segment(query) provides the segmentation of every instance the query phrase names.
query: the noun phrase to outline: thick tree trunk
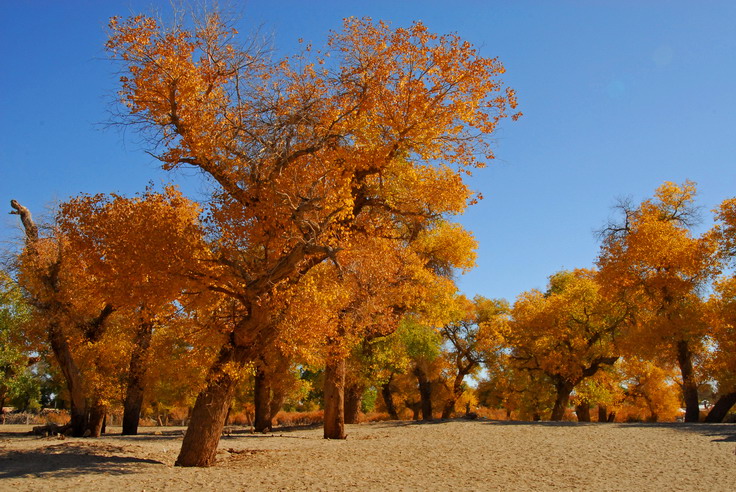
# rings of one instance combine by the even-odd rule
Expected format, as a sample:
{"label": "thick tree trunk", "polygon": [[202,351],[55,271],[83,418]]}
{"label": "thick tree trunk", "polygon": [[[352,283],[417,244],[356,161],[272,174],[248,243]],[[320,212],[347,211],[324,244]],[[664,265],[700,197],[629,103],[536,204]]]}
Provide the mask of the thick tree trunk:
{"label": "thick tree trunk", "polygon": [[84,432],[91,437],[101,437],[104,422],[106,415],[106,406],[97,398],[90,407],[89,417],[87,430]]}
{"label": "thick tree trunk", "polygon": [[393,398],[393,393],[391,387],[391,382],[393,378],[393,373],[387,382],[382,385],[381,392],[387,411],[391,420],[398,420],[398,414]]}
{"label": "thick tree trunk", "polygon": [[575,406],[576,414],[579,422],[591,422],[590,406],[587,402],[583,402]]}
{"label": "thick tree trunk", "polygon": [[569,403],[569,398],[574,386],[574,385],[566,381],[560,381],[555,383],[556,395],[555,403],[551,415],[550,420],[555,421],[561,421],[563,418]]}
{"label": "thick tree trunk", "polygon": [[346,439],[344,426],[345,422],[344,415],[344,396],[345,374],[345,360],[342,358],[329,361],[326,366],[324,376],[324,439]]}
{"label": "thick tree trunk", "polygon": [[358,423],[362,400],[365,389],[365,385],[357,383],[352,383],[354,384],[347,385],[345,391],[345,410],[344,408],[345,423],[350,424],[354,424]]}
{"label": "thick tree trunk", "polygon": [[695,378],[692,362],[692,354],[687,341],[681,340],[677,344],[677,356],[678,362],[681,372],[683,383],[682,387],[686,410],[685,417],[685,422],[699,422],[699,401],[697,385]]}
{"label": "thick tree trunk", "polygon": [[255,415],[254,428],[255,432],[266,432],[272,430],[271,399],[271,379],[261,364],[258,364],[256,371],[254,385],[254,397]]}
{"label": "thick tree trunk", "polygon": [[415,366],[414,373],[418,382],[418,387],[421,400],[421,404],[422,420],[428,421],[433,419],[432,396],[432,385],[425,372],[420,366]]}
{"label": "thick tree trunk", "polygon": [[50,345],[63,374],[69,394],[71,410],[71,422],[72,436],[77,437],[82,437],[88,426],[88,420],[87,401],[83,386],[82,375],[74,360],[67,340],[62,331],[60,326],[53,321],[48,332]]}
{"label": "thick tree trunk", "polygon": [[598,405],[598,422],[607,422],[607,407],[603,405]]}
{"label": "thick tree trunk", "polygon": [[153,329],[153,325],[148,322],[141,322],[137,331],[133,349],[129,364],[128,381],[125,400],[122,427],[122,435],[137,435],[140,416],[144,398],[146,369],[148,354],[152,337]]}
{"label": "thick tree trunk", "polygon": [[730,410],[736,403],[736,392],[732,392],[720,396],[713,407],[704,419],[705,422],[716,423],[722,422]]}
{"label": "thick tree trunk", "polygon": [[210,369],[207,380],[207,386],[199,393],[192,412],[190,421],[175,466],[195,466],[204,467],[211,466],[215,463],[217,449],[234,390],[236,381],[232,371],[234,365],[236,369],[242,368],[245,361],[245,350],[228,345],[221,349],[217,360]]}

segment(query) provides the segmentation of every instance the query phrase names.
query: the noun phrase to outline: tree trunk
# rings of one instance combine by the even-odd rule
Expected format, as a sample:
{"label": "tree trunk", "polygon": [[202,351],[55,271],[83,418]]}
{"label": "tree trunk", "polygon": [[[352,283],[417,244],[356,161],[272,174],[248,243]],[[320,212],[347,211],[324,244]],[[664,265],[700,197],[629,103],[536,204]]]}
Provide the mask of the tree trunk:
{"label": "tree trunk", "polygon": [[574,385],[566,381],[560,381],[555,383],[556,395],[556,400],[551,415],[550,420],[555,421],[562,421],[569,403],[569,398],[574,386]]}
{"label": "tree trunk", "polygon": [[393,378],[393,374],[389,377],[389,381],[383,384],[381,390],[382,396],[388,413],[391,420],[398,420],[398,413],[393,399],[393,395],[391,387],[391,382]]}
{"label": "tree trunk", "polygon": [[598,422],[607,422],[607,407],[603,405],[598,405]]}
{"label": "tree trunk", "polygon": [[324,376],[324,439],[346,439],[344,424],[345,424],[344,411],[345,359],[342,358],[329,361],[326,366]]}
{"label": "tree trunk", "polygon": [[429,381],[425,372],[420,366],[415,366],[414,373],[417,378],[419,391],[421,400],[421,404],[422,420],[428,421],[433,419],[432,399],[431,401],[432,393],[432,386],[431,381]]}
{"label": "tree trunk", "polygon": [[60,327],[56,322],[52,322],[48,332],[50,345],[63,374],[69,394],[71,410],[71,422],[72,436],[77,437],[82,437],[88,426],[87,400],[84,392],[82,376],[73,358],[67,339],[64,335]]}
{"label": "tree trunk", "polygon": [[272,389],[272,394],[271,398],[269,416],[270,414],[269,427],[271,430],[274,425],[274,420],[279,412],[282,408],[284,404],[286,397],[286,393],[281,385],[277,385],[277,387]]}
{"label": "tree trunk", "polygon": [[207,380],[207,386],[199,393],[192,412],[190,421],[175,466],[197,466],[202,467],[211,466],[215,463],[217,449],[235,387],[236,380],[232,368],[239,369],[243,367],[245,360],[245,350],[228,344],[222,347],[217,360],[210,369]]}
{"label": "tree trunk", "polygon": [[699,422],[699,402],[697,384],[694,373],[692,362],[692,355],[687,341],[681,340],[677,342],[677,356],[683,382],[682,387],[686,410],[685,417],[685,422]]}
{"label": "tree trunk", "polygon": [[705,418],[704,422],[717,423],[722,422],[730,410],[736,403],[736,392],[731,392],[720,396]]}
{"label": "tree trunk", "polygon": [[350,424],[357,424],[360,413],[362,400],[365,389],[365,385],[358,383],[352,383],[354,384],[347,385],[345,391],[345,410],[344,408],[345,423]]}
{"label": "tree trunk", "polygon": [[254,432],[265,432],[272,430],[271,409],[271,385],[270,376],[266,372],[262,365],[258,364],[255,375],[254,390],[254,399],[255,413]]}
{"label": "tree trunk", "polygon": [[590,406],[587,402],[583,402],[575,407],[576,414],[579,422],[591,422]]}
{"label": "tree trunk", "polygon": [[146,322],[141,322],[138,328],[129,364],[128,381],[124,405],[124,409],[122,427],[122,435],[137,435],[140,416],[144,398],[146,368],[149,349],[152,337],[153,327],[152,323]]}
{"label": "tree trunk", "polygon": [[88,424],[85,434],[89,433],[89,437],[100,437],[102,430],[106,414],[106,406],[98,399],[96,399],[90,408]]}

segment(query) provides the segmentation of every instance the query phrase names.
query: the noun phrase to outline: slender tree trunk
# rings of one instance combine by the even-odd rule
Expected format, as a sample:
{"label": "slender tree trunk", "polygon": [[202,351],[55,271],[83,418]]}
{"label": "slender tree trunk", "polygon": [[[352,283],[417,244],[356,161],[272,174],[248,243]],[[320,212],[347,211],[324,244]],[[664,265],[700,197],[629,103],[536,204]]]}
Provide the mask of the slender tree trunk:
{"label": "slender tree trunk", "polygon": [[263,432],[270,431],[272,427],[271,418],[271,380],[270,376],[262,365],[258,364],[255,375],[254,390],[254,399],[255,413],[254,432]]}
{"label": "slender tree trunk", "polygon": [[217,449],[236,383],[231,364],[238,368],[242,368],[245,361],[245,350],[228,344],[222,347],[217,360],[210,369],[207,380],[207,386],[199,394],[193,408],[189,425],[183,441],[179,456],[176,461],[175,466],[197,466],[202,467],[211,466],[215,463]]}
{"label": "slender tree trunk", "polygon": [[412,412],[412,420],[416,421],[420,420],[421,414],[421,402],[407,402],[406,405]]}
{"label": "slender tree trunk", "polygon": [[344,426],[345,422],[344,415],[344,396],[345,374],[345,361],[342,357],[338,359],[328,361],[326,366],[324,375],[325,379],[324,386],[324,439],[346,439]]}
{"label": "slender tree trunk", "polygon": [[124,408],[122,427],[122,435],[137,435],[140,416],[144,398],[146,369],[148,354],[152,337],[153,329],[152,323],[146,322],[141,322],[138,328],[129,364],[128,379]]}
{"label": "slender tree trunk", "polygon": [[692,362],[692,354],[687,341],[681,340],[677,342],[677,357],[683,381],[682,386],[686,409],[685,422],[699,422],[699,401],[697,385],[695,378]]}
{"label": "slender tree trunk", "polygon": [[603,405],[598,405],[598,422],[607,422],[607,407]]}
{"label": "slender tree trunk", "polygon": [[71,411],[71,422],[72,436],[77,437],[82,437],[88,426],[87,400],[84,392],[82,376],[74,360],[67,340],[62,331],[60,326],[53,321],[48,332],[50,345],[63,374],[69,394]]}
{"label": "slender tree trunk", "polygon": [[608,415],[607,422],[610,423],[614,422],[616,417],[616,412],[610,412]]}
{"label": "slender tree trunk", "polygon": [[432,399],[431,401],[432,393],[432,384],[427,377],[426,372],[419,366],[415,366],[414,373],[418,382],[418,387],[421,400],[421,404],[422,420],[432,420],[433,418]]}
{"label": "slender tree trunk", "polygon": [[736,403],[736,392],[731,392],[720,396],[705,418],[704,422],[717,423],[722,422],[730,410]]}
{"label": "slender tree trunk", "polygon": [[474,369],[475,365],[471,365],[466,368],[460,369],[454,380],[450,398],[447,401],[444,405],[441,418],[444,419],[450,419],[455,410],[455,405],[458,399],[461,397],[464,390],[463,385],[464,377]]}
{"label": "slender tree trunk", "polygon": [[398,420],[398,414],[393,398],[393,393],[391,387],[391,382],[393,378],[393,374],[390,375],[389,381],[383,384],[381,389],[381,393],[388,413],[391,420]]}
{"label": "slender tree trunk", "polygon": [[574,385],[566,381],[560,381],[555,383],[556,395],[556,400],[551,415],[550,420],[555,421],[561,421],[563,418],[569,403],[569,398]]}
{"label": "slender tree trunk", "polygon": [[365,389],[365,385],[358,383],[352,383],[354,384],[347,385],[345,391],[345,407],[344,411],[345,419],[345,423],[350,424],[354,424],[358,423],[362,400]]}
{"label": "slender tree trunk", "polygon": [[587,402],[583,402],[575,407],[576,414],[579,422],[590,422],[591,420],[590,410],[590,406]]}

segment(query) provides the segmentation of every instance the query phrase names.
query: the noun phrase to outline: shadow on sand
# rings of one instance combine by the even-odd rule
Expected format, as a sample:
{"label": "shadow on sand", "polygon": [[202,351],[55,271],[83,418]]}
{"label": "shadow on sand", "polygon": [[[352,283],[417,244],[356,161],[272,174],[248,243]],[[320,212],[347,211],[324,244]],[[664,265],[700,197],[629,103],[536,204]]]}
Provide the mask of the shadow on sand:
{"label": "shadow on sand", "polygon": [[122,452],[121,448],[102,446],[57,445],[48,447],[42,450],[24,451],[14,451],[6,453],[0,453],[0,480],[10,478],[25,476],[45,477],[43,476],[68,477],[90,474],[123,474],[136,472],[136,466],[143,464],[164,465],[161,461],[124,456],[109,455],[113,452]]}

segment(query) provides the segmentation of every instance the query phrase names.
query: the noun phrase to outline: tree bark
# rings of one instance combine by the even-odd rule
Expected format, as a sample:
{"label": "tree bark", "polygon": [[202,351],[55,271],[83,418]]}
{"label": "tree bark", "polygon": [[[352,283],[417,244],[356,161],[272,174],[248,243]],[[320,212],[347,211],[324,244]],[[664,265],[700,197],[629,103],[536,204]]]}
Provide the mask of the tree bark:
{"label": "tree bark", "polygon": [[254,384],[254,401],[255,411],[254,432],[266,432],[272,430],[271,399],[271,384],[270,377],[261,363],[257,365]]}
{"label": "tree bark", "polygon": [[682,387],[686,410],[685,417],[685,422],[699,422],[699,401],[697,385],[695,378],[692,362],[692,353],[690,350],[688,342],[684,340],[677,341],[677,357],[683,381]]}
{"label": "tree bark", "polygon": [[590,406],[587,402],[583,402],[575,406],[576,414],[579,422],[591,422]]}
{"label": "tree bark", "polygon": [[344,425],[345,423],[344,410],[345,361],[342,357],[338,359],[328,361],[325,369],[324,392],[324,439],[346,439]]}
{"label": "tree bark", "polygon": [[138,328],[129,365],[128,382],[124,404],[124,409],[122,427],[122,435],[137,435],[140,416],[144,398],[145,386],[145,379],[147,360],[153,331],[153,327],[152,323],[142,321]]}
{"label": "tree bark", "polygon": [[360,412],[362,400],[365,389],[365,385],[358,383],[352,383],[354,384],[347,385],[345,391],[345,407],[344,411],[345,419],[345,423],[350,424],[357,424]]}
{"label": "tree bark", "polygon": [[215,463],[217,449],[235,387],[236,380],[233,374],[232,365],[239,369],[243,367],[245,360],[245,349],[228,344],[222,347],[217,360],[210,369],[207,380],[207,386],[199,393],[192,412],[190,422],[183,440],[181,450],[174,466],[193,466],[204,467],[211,466]]}
{"label": "tree bark", "polygon": [[421,400],[421,406],[422,420],[428,421],[433,419],[432,396],[432,384],[427,377],[426,372],[419,366],[415,366],[414,373],[418,382],[418,387]]}
{"label": "tree bark", "polygon": [[393,393],[391,387],[391,382],[393,378],[393,374],[392,373],[388,381],[382,385],[381,391],[382,397],[388,413],[391,420],[398,420],[398,414],[393,398]]}
{"label": "tree bark", "polygon": [[569,403],[569,398],[574,386],[573,384],[567,381],[562,380],[555,383],[556,395],[556,400],[551,415],[550,420],[555,421],[561,421],[563,418]]}
{"label": "tree bark", "polygon": [[736,392],[731,392],[720,396],[705,418],[703,422],[716,423],[722,422],[730,410],[736,403]]}

